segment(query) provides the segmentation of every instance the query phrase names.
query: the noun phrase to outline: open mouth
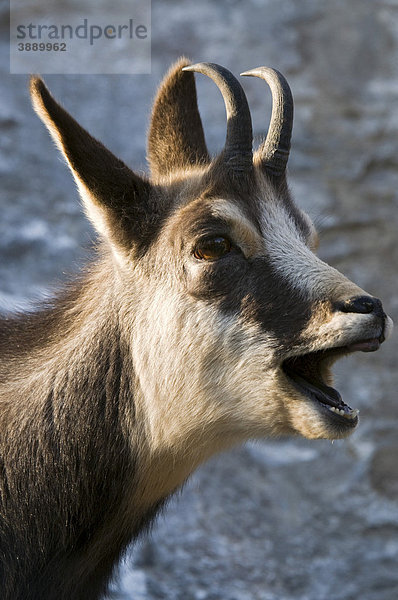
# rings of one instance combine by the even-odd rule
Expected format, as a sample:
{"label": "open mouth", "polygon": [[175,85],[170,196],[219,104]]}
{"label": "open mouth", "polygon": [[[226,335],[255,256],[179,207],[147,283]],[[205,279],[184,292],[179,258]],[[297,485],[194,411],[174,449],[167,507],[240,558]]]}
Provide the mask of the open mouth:
{"label": "open mouth", "polygon": [[358,409],[353,409],[344,402],[339,392],[329,385],[332,379],[331,366],[339,358],[355,351],[372,352],[378,349],[382,340],[377,337],[357,342],[347,346],[326,349],[291,357],[282,362],[282,369],[288,378],[301,393],[315,402],[334,419],[348,427],[355,427],[358,422]]}

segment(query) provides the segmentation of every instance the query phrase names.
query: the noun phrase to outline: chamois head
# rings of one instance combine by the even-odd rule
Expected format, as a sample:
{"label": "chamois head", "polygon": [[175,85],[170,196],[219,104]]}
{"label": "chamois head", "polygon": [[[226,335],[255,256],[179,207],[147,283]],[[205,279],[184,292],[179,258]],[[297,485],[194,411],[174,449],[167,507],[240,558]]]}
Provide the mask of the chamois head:
{"label": "chamois head", "polygon": [[[251,118],[245,94],[238,80],[224,68],[210,63],[191,65],[184,58],[171,68],[159,89],[152,112],[148,146],[151,180],[136,174],[82,128],[51,96],[40,77],[31,78],[33,105],[65,157],[78,186],[85,210],[101,237],[115,289],[115,305],[132,355],[139,397],[134,400],[143,417],[153,449],[178,448],[202,457],[217,449],[242,440],[274,434],[301,434],[309,438],[341,438],[351,433],[358,423],[357,411],[349,407],[331,385],[331,366],[336,359],[353,351],[375,351],[391,329],[391,320],[385,315],[380,301],[362,290],[316,256],[317,235],[309,217],[293,203],[285,179],[292,127],[293,102],[289,86],[281,73],[263,66],[242,74],[263,78],[272,89],[273,109],[267,138],[253,155]],[[208,75],[221,90],[227,113],[227,134],[223,151],[213,159],[209,156],[198,111],[194,78],[194,71]]]}

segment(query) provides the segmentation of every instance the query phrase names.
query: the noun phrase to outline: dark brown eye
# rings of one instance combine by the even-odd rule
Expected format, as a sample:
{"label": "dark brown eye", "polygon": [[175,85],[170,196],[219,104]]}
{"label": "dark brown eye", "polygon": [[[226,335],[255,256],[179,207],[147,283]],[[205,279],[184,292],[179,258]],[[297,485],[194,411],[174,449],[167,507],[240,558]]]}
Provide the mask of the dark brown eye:
{"label": "dark brown eye", "polygon": [[194,251],[195,258],[202,260],[215,260],[220,258],[226,254],[231,251],[231,242],[227,238],[221,237],[216,237],[214,238],[210,238],[199,242]]}

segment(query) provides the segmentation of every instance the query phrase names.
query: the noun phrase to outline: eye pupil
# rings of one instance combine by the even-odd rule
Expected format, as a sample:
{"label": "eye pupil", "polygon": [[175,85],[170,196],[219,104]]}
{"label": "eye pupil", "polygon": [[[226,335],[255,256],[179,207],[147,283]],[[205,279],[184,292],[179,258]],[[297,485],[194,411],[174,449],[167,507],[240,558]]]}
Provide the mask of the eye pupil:
{"label": "eye pupil", "polygon": [[219,258],[228,253],[231,249],[231,242],[227,238],[221,237],[215,237],[200,242],[195,249],[194,254],[195,258],[202,260],[215,260]]}

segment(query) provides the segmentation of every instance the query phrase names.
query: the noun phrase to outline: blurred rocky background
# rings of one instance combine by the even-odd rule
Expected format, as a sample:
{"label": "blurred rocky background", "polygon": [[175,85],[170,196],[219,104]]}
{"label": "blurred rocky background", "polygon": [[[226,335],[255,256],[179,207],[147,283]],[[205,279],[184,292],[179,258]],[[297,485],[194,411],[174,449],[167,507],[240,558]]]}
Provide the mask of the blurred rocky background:
{"label": "blurred rocky background", "polygon": [[[47,81],[54,94],[84,126],[135,169],[145,170],[145,137],[152,98],[162,74],[183,53],[195,60],[221,63],[236,74],[262,64],[276,67],[288,77],[295,99],[295,119],[289,178],[297,202],[311,214],[321,231],[320,256],[382,300],[395,322],[398,316],[397,268],[398,260],[398,0],[232,0],[152,1],[152,76],[47,76]],[[347,402],[362,411],[359,429],[348,441],[265,440],[218,457],[198,471],[159,519],[151,535],[128,553],[112,588],[112,599],[156,600],[395,600],[398,596],[398,375],[396,369],[397,335],[375,354],[361,354],[342,361],[336,370],[338,386]],[[29,104],[26,76],[8,75],[8,3],[1,1],[0,169],[1,173],[0,264],[0,303],[6,311],[47,293],[86,259],[95,236],[82,215],[72,178]],[[224,145],[225,115],[221,97],[213,83],[198,75],[199,100],[209,146],[214,153]],[[270,110],[270,95],[263,81],[246,79],[242,81],[247,92],[257,135],[266,134]]]}

